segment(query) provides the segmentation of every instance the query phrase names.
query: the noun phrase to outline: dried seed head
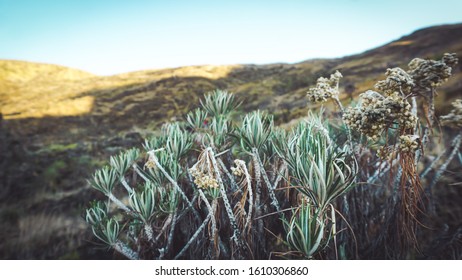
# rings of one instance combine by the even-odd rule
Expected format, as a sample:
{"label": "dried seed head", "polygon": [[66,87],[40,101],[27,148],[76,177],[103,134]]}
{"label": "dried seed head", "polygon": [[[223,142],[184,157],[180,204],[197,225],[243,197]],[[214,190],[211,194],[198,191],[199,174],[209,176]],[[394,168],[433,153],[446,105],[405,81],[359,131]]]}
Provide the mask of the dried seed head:
{"label": "dried seed head", "polygon": [[195,165],[189,169],[189,173],[193,176],[194,182],[198,188],[203,189],[215,189],[219,187],[218,182],[214,175],[211,167],[209,163],[210,158],[209,149],[205,149],[200,155]]}
{"label": "dried seed head", "polygon": [[400,142],[398,147],[401,152],[411,152],[413,153],[419,148],[420,138],[418,135],[403,135],[399,137],[400,141]]}
{"label": "dried seed head", "polygon": [[233,174],[234,175],[238,177],[242,176],[243,174],[243,170],[239,167],[231,167],[231,170]]}
{"label": "dried seed head", "polygon": [[386,79],[376,83],[375,88],[381,90],[385,95],[389,95],[394,93],[399,92],[407,96],[411,91],[415,84],[411,76],[407,72],[400,68],[390,68],[392,69],[387,69],[386,74]]}
{"label": "dried seed head", "polygon": [[393,146],[381,146],[377,151],[377,155],[380,159],[384,160],[388,160],[387,161],[395,157],[396,153],[396,152]]}
{"label": "dried seed head", "polygon": [[437,61],[433,60],[428,60],[417,58],[413,59],[409,64],[409,73],[414,81],[415,85],[412,92],[414,92],[425,95],[431,90],[439,86],[449,78],[452,74],[452,68],[458,63],[458,59],[456,55],[452,54],[446,53],[441,60]]}
{"label": "dried seed head", "polygon": [[314,88],[310,88],[307,93],[307,97],[309,101],[315,103],[324,102],[333,97],[337,98],[339,93],[338,88],[339,79],[343,77],[339,71],[337,71],[331,75],[329,79],[322,77],[318,78],[316,86]]}
{"label": "dried seed head", "polygon": [[191,174],[194,178],[194,182],[197,186],[198,188],[203,189],[207,189],[218,188],[218,183],[216,179],[208,175],[203,173],[202,171],[199,171],[194,167],[190,169],[189,170]]}
{"label": "dried seed head", "polygon": [[241,160],[237,159],[235,159],[234,162],[236,165],[236,167],[231,167],[232,174],[239,177],[244,175],[245,162]]}
{"label": "dried seed head", "polygon": [[410,111],[411,107],[407,100],[399,93],[395,92],[385,97],[377,92],[371,91],[370,90],[360,95],[361,101],[358,107],[346,109],[343,118],[345,122],[350,128],[358,131],[367,136],[369,140],[376,141],[380,139],[380,136],[385,128],[393,123],[399,123],[401,127],[406,129],[415,127],[418,118]]}
{"label": "dried seed head", "polygon": [[144,167],[149,168],[147,169],[152,169],[157,168],[154,161],[150,156],[148,160],[145,164]]}
{"label": "dried seed head", "polygon": [[457,100],[452,103],[452,104],[454,108],[448,115],[442,116],[440,118],[443,125],[445,125],[457,128],[462,128],[462,99],[457,99]]}

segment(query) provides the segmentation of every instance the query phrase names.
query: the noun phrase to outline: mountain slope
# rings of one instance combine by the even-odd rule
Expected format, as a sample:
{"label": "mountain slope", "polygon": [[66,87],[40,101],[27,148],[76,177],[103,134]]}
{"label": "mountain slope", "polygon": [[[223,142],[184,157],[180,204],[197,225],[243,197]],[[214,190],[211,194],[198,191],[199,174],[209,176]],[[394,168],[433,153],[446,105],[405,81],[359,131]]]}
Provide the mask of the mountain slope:
{"label": "mountain slope", "polygon": [[[248,110],[260,107],[283,114],[284,109],[292,113],[284,119],[289,119],[297,115],[297,110],[307,106],[304,96],[307,88],[315,83],[318,77],[340,70],[345,77],[341,82],[344,92],[357,94],[371,87],[387,68],[399,66],[405,68],[407,63],[414,57],[435,58],[441,57],[444,52],[462,53],[462,24],[432,27],[420,30],[381,47],[356,55],[337,59],[321,60],[311,60],[294,64],[250,65],[206,66],[194,66],[160,70],[134,72],[107,77],[99,77],[86,73],[57,66],[33,64],[16,61],[0,61],[0,85],[0,106],[5,119],[15,119],[87,115],[105,123],[111,123],[114,116],[117,120],[116,127],[123,120],[117,117],[123,116],[130,122],[143,126],[147,123],[132,116],[133,112],[142,113],[144,118],[161,122],[183,112],[188,106],[195,105],[204,92],[218,87],[230,90],[246,100],[244,109]],[[459,88],[460,71],[456,71],[456,77],[442,89],[443,94],[448,93],[453,97]]]}

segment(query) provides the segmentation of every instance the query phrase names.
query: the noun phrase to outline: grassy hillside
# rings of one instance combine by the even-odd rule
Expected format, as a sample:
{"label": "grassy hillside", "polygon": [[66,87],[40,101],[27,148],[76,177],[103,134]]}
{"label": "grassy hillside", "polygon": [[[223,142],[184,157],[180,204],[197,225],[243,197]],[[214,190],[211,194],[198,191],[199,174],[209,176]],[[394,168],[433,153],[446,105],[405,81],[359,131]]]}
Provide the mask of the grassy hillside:
{"label": "grassy hillside", "polygon": [[[141,145],[143,137],[153,132],[163,123],[179,117],[198,104],[204,93],[217,88],[233,91],[243,103],[242,110],[247,111],[258,108],[275,113],[277,123],[284,123],[305,115],[309,106],[305,97],[307,89],[315,83],[318,77],[328,75],[339,69],[344,77],[341,84],[345,104],[367,89],[371,89],[374,83],[383,76],[386,69],[399,66],[405,68],[408,62],[415,57],[439,59],[445,52],[454,52],[462,56],[462,24],[423,29],[378,48],[357,55],[334,59],[316,59],[293,64],[204,66],[196,66],[136,72],[104,77],[60,66],[16,61],[0,61],[0,111],[3,116],[0,128],[0,182],[2,186],[0,193],[0,258],[78,258],[107,257],[104,251],[95,250],[89,241],[91,237],[83,220],[77,218],[88,201],[96,195],[88,186],[85,180],[96,166],[100,166],[107,157],[126,147]],[[442,87],[437,100],[437,114],[447,112],[453,99],[462,97],[462,68],[460,63],[452,78]]]}

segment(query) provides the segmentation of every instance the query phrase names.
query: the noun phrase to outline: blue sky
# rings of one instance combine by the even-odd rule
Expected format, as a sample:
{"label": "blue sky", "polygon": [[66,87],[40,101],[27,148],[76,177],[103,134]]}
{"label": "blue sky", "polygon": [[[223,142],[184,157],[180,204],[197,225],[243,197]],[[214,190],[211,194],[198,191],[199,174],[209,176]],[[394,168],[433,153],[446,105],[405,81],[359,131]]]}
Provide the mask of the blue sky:
{"label": "blue sky", "polygon": [[0,0],[0,59],[14,59],[57,64],[82,69],[96,74],[107,75],[139,70],[183,66],[187,65],[291,62],[297,62],[312,58],[321,58],[339,57],[357,53],[379,46],[423,27],[439,24],[462,22],[462,0],[383,1],[361,0],[302,1],[288,0],[244,1],[194,0],[188,1],[172,0],[168,1],[116,0],[109,1],[87,0]]}

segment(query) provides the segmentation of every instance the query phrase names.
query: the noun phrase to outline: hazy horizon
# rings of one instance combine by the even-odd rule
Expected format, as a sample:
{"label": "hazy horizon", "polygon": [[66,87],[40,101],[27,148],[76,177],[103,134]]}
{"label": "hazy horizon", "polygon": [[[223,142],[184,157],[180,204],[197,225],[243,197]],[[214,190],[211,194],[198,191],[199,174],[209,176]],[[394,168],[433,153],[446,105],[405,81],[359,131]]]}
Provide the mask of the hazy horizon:
{"label": "hazy horizon", "polygon": [[[462,2],[449,0],[441,1],[427,1],[423,8],[420,1],[391,1],[378,3],[360,0],[310,1],[235,1],[231,2],[203,1],[51,1],[24,1],[0,0],[0,59],[18,60],[61,65],[100,75],[110,75],[135,71],[197,65],[292,63],[318,58],[335,58],[360,53],[387,43],[425,27],[462,22],[462,17],[458,12],[462,6]],[[444,9],[445,13],[437,12],[441,7],[450,7]]]}

